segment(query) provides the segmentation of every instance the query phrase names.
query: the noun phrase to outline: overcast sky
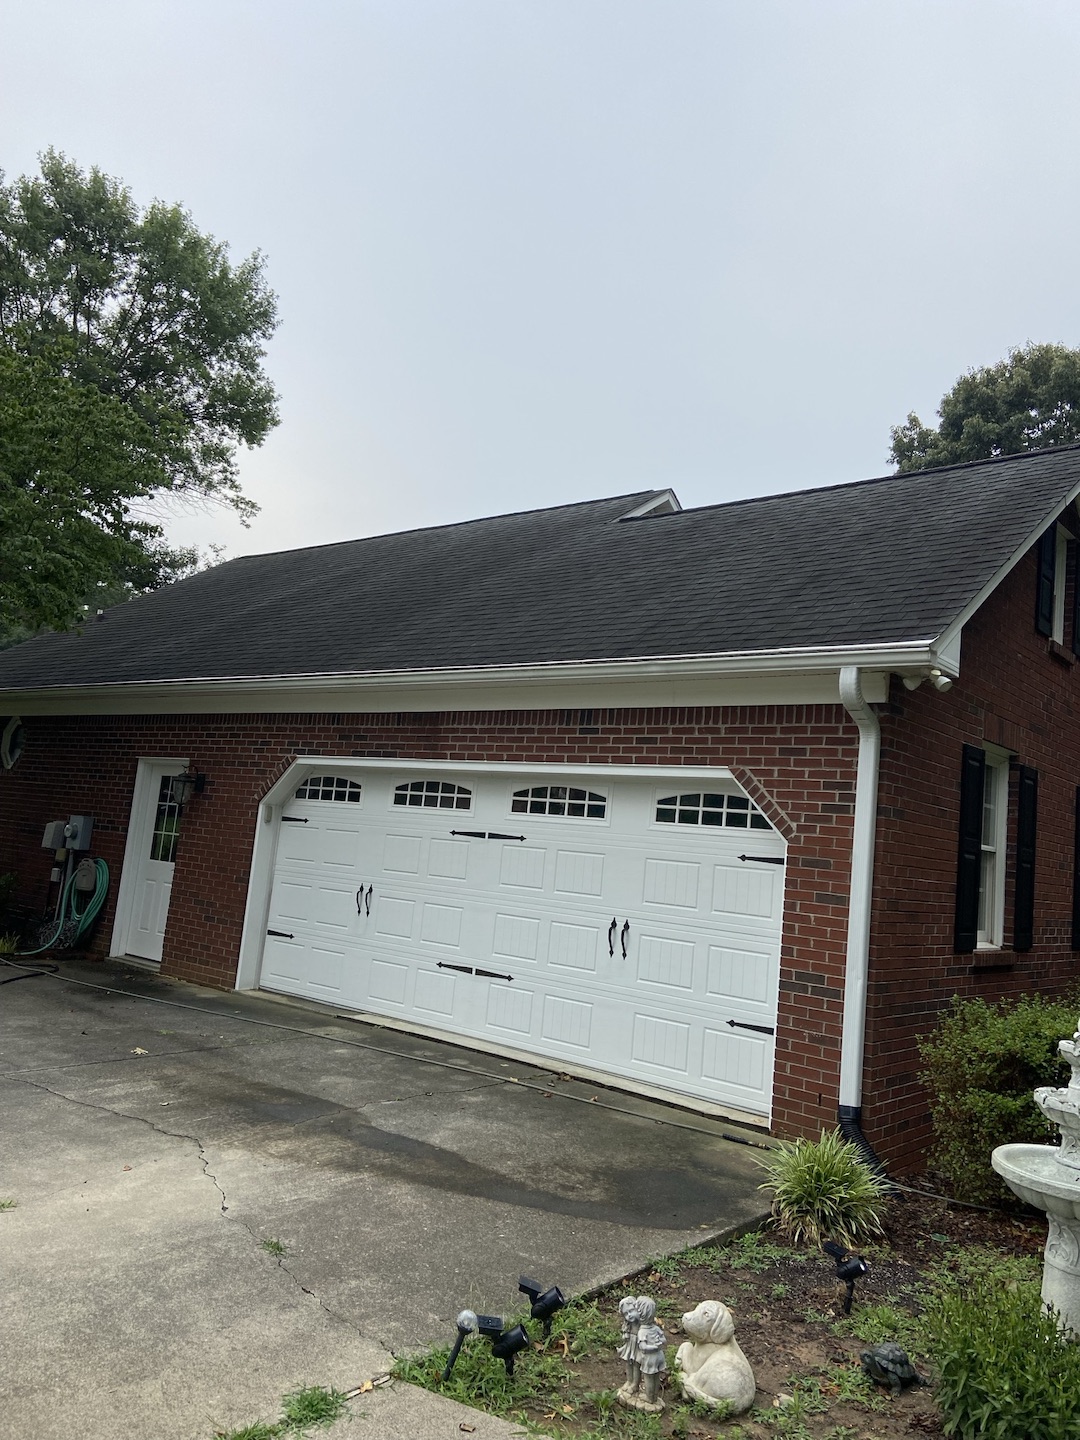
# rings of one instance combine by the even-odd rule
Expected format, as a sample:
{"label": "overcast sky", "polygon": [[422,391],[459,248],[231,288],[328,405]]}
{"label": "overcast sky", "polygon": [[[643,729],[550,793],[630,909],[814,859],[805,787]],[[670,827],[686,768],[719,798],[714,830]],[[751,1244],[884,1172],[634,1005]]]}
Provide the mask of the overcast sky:
{"label": "overcast sky", "polygon": [[224,542],[230,556],[671,485],[688,506],[887,473],[888,429],[914,407],[927,421],[957,374],[1029,340],[1080,344],[1080,5],[1061,0],[296,0],[0,0],[0,166],[11,176],[32,170],[46,145],[127,181],[138,201],[179,201],[238,258],[261,248],[282,316],[266,362],[281,395],[282,426],[241,464],[246,492],[263,507],[249,531],[221,512],[177,517],[169,532],[184,543]]}

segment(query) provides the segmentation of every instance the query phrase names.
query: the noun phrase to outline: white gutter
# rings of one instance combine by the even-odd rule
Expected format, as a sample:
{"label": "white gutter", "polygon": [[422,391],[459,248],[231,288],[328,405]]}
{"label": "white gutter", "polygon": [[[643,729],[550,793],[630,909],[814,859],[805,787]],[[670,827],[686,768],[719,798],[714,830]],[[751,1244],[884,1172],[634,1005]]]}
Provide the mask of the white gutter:
{"label": "white gutter", "polygon": [[859,744],[851,860],[851,872],[842,1029],[839,1099],[841,1121],[847,1119],[859,1125],[861,1106],[875,838],[880,751],[880,726],[876,715],[863,697],[860,670],[855,666],[846,666],[840,670],[839,688],[841,701],[859,729]]}
{"label": "white gutter", "polygon": [[872,644],[837,647],[804,647],[718,654],[655,656],[495,666],[429,668],[410,670],[215,677],[193,676],[176,679],[26,687],[0,686],[0,705],[14,706],[58,696],[78,700],[132,696],[164,697],[180,690],[210,699],[225,693],[241,696],[273,686],[276,690],[335,695],[391,686],[402,690],[431,684],[481,686],[494,680],[512,684],[547,684],[556,679],[571,682],[683,678],[700,676],[721,677],[822,673],[856,663],[865,671],[924,675],[934,666],[950,673],[954,668],[939,654],[934,640],[920,640],[882,645]]}

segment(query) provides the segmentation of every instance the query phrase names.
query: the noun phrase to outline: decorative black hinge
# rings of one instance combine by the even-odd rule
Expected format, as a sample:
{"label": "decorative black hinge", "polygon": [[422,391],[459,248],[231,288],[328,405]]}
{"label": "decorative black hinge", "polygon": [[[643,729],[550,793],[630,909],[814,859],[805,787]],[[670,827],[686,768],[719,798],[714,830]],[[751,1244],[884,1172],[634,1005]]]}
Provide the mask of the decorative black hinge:
{"label": "decorative black hinge", "polygon": [[513,981],[513,976],[490,971],[480,968],[455,964],[448,962],[437,962],[437,968],[446,969],[479,977],[494,978],[509,981]]}
{"label": "decorative black hinge", "polygon": [[267,935],[282,938],[287,938],[291,939],[295,938],[293,934],[288,932],[282,932],[268,928]]}
{"label": "decorative black hinge", "polygon": [[308,817],[296,817],[288,815],[282,815],[281,819],[283,823],[309,823]]}
{"label": "decorative black hinge", "polygon": [[496,978],[508,981],[513,981],[514,976],[506,974],[502,974],[477,967],[474,972],[476,976],[480,976],[488,978]]}
{"label": "decorative black hinge", "polygon": [[451,830],[450,835],[472,838],[496,840],[508,840],[523,841],[527,838],[523,835],[516,835],[504,834],[499,832],[465,831]]}
{"label": "decorative black hinge", "polygon": [[474,971],[472,966],[457,965],[447,962],[437,962],[437,968],[448,969],[473,976]]}
{"label": "decorative black hinge", "polygon": [[762,856],[742,854],[737,857],[740,861],[745,862],[749,861],[753,862],[783,865],[784,861],[783,857],[766,856]]}
{"label": "decorative black hinge", "polygon": [[729,1027],[745,1029],[759,1033],[770,1035],[776,1034],[774,1028],[742,1022],[737,1022],[729,1018],[727,1023]]}

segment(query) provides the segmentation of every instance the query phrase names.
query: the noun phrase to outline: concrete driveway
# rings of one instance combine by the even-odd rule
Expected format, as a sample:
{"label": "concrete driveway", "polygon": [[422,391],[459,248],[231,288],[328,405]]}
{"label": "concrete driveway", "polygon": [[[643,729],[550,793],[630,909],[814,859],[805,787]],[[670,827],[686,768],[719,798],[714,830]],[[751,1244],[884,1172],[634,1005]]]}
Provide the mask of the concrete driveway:
{"label": "concrete driveway", "polygon": [[[761,1213],[753,1151],[719,1138],[726,1125],[533,1068],[263,996],[206,990],[119,967],[70,962],[59,973],[0,986],[0,1195],[17,1203],[0,1214],[0,1437],[208,1440],[218,1431],[276,1415],[281,1393],[303,1384],[351,1388],[389,1368],[394,1355],[451,1338],[457,1310],[512,1311],[520,1271],[579,1293]],[[461,1408],[400,1386],[368,1396],[347,1424],[349,1435],[457,1436]],[[478,1440],[510,1433],[508,1427],[469,1413]]]}

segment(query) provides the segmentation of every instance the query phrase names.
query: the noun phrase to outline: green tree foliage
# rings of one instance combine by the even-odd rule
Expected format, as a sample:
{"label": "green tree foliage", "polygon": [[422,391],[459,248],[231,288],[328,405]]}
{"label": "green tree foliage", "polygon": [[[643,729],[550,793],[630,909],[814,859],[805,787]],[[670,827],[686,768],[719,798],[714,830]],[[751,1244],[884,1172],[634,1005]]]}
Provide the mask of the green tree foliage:
{"label": "green tree foliage", "polygon": [[275,391],[261,367],[264,345],[276,326],[276,299],[265,283],[258,253],[233,266],[223,245],[198,231],[185,210],[156,202],[140,212],[124,185],[93,168],[89,173],[50,150],[41,157],[41,174],[0,185],[0,630],[68,626],[81,616],[87,594],[150,589],[191,568],[192,553],[167,549],[157,518],[162,502],[220,501],[247,519],[257,508],[240,491],[236,470],[237,445],[257,446],[277,422]]}
{"label": "green tree foliage", "polygon": [[1007,359],[995,365],[975,369],[960,377],[938,406],[939,427],[927,427],[913,411],[904,423],[892,428],[890,458],[902,472],[983,459],[1080,441],[1080,351],[1055,344],[1033,344],[1012,350]]}

